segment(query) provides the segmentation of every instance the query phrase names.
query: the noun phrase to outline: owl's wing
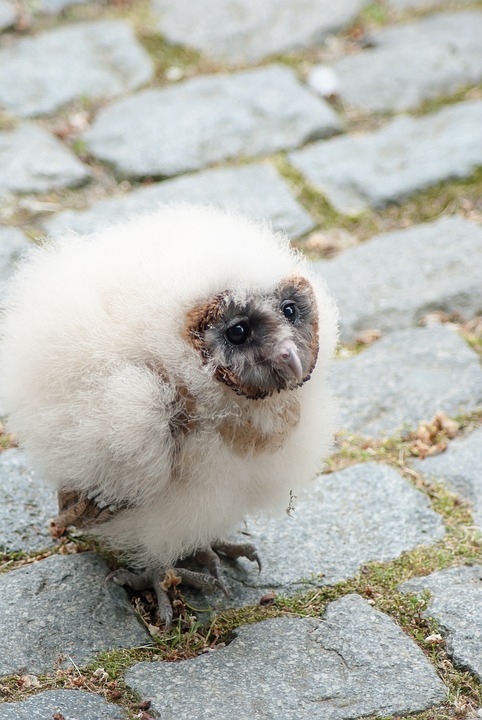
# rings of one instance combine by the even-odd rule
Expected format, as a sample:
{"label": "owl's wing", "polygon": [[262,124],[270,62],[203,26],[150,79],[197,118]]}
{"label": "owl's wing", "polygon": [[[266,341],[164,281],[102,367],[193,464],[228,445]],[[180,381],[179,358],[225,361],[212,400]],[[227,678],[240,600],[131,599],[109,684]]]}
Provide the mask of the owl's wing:
{"label": "owl's wing", "polygon": [[94,377],[75,406],[75,420],[63,434],[63,451],[56,465],[59,508],[60,513],[55,522],[57,529],[73,525],[82,528],[92,528],[105,522],[118,513],[129,508],[148,506],[170,481],[176,469],[181,444],[186,434],[192,432],[196,425],[196,405],[186,389],[169,382],[166,375],[153,365],[126,363]]}
{"label": "owl's wing", "polygon": [[61,536],[68,526],[73,525],[80,529],[88,529],[105,522],[110,519],[120,511],[127,508],[127,506],[108,506],[103,503],[96,497],[89,497],[76,490],[59,490],[58,495],[59,514],[53,521],[51,528],[52,534],[56,537]]}

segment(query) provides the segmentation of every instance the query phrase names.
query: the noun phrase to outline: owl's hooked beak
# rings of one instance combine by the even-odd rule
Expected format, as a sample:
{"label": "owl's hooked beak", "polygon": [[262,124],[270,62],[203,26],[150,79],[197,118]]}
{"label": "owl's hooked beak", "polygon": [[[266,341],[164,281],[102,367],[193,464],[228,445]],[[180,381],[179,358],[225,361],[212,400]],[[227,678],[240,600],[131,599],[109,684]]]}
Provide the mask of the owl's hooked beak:
{"label": "owl's hooked beak", "polygon": [[285,339],[277,346],[272,359],[274,365],[281,369],[281,368],[288,367],[298,383],[302,383],[304,374],[301,362],[296,345],[291,340]]}

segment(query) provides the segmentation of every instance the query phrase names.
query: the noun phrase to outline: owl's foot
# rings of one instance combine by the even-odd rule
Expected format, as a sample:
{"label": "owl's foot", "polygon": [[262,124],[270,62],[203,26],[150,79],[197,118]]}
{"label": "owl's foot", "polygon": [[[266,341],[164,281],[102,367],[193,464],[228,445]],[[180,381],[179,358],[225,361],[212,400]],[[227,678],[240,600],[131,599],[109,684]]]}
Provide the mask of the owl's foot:
{"label": "owl's foot", "polygon": [[261,563],[254,546],[250,543],[235,543],[226,541],[215,543],[211,546],[195,554],[195,558],[198,564],[207,568],[210,574],[181,567],[147,569],[143,571],[136,572],[123,568],[118,569],[110,573],[105,582],[112,581],[121,586],[126,586],[136,592],[154,588],[157,598],[160,620],[168,629],[173,621],[173,608],[169,594],[169,590],[183,584],[200,590],[209,594],[219,589],[229,598],[229,592],[223,580],[218,552],[232,559],[244,557],[257,564],[261,572]]}
{"label": "owl's foot", "polygon": [[219,553],[229,558],[234,559],[244,557],[253,562],[257,563],[259,572],[261,572],[262,566],[261,561],[253,544],[249,543],[237,543],[226,541],[218,542],[212,545],[212,549],[216,554]]}
{"label": "owl's foot", "polygon": [[223,591],[228,598],[229,592],[224,584],[222,576],[219,553],[232,559],[236,559],[240,557],[245,557],[251,561],[257,563],[259,571],[261,571],[261,562],[254,546],[250,543],[235,543],[227,541],[214,543],[208,547],[196,553],[195,558],[198,564],[207,568],[213,577],[214,576],[220,584]]}
{"label": "owl's foot", "polygon": [[201,590],[208,593],[220,590],[229,595],[223,582],[214,575],[177,567],[173,567],[166,570],[158,568],[135,572],[122,568],[109,573],[105,582],[112,581],[121,586],[126,586],[137,592],[148,589],[154,589],[158,603],[158,610],[161,622],[165,625],[166,629],[170,627],[173,617],[173,608],[168,592],[170,588],[174,588],[181,583]]}

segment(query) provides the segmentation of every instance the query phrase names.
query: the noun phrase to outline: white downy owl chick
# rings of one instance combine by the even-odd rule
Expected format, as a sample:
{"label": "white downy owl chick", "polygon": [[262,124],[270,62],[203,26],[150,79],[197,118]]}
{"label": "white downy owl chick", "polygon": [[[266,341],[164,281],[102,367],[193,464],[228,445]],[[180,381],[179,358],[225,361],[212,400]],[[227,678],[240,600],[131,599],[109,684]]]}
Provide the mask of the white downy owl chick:
{"label": "white downy owl chick", "polygon": [[[84,527],[115,549],[129,553],[134,570],[118,569],[112,580],[135,589],[156,588],[161,619],[168,625],[173,613],[162,581],[173,571],[185,583],[208,590],[223,589],[218,553],[259,561],[254,546],[229,543],[222,539],[251,513],[286,509],[290,493],[314,478],[333,435],[334,405],[325,379],[337,337],[335,305],[318,278],[311,277],[307,262],[267,226],[212,208],[177,203],[86,237],[74,236],[33,249],[10,283],[3,320],[1,376],[11,430],[17,434],[38,473],[58,489],[60,512],[57,524]],[[200,563],[200,573],[176,567],[176,561],[193,554]]]}

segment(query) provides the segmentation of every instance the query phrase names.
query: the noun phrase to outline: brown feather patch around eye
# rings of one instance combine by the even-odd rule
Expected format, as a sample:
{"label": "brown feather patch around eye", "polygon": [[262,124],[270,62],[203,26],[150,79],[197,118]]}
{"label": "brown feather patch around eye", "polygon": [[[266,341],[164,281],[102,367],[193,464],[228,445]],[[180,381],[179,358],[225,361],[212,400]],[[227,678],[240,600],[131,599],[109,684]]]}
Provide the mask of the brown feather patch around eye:
{"label": "brown feather patch around eye", "polygon": [[305,277],[300,275],[295,274],[286,278],[279,284],[278,291],[280,296],[289,296],[293,293],[306,297],[310,312],[310,320],[312,329],[310,342],[311,360],[309,370],[303,379],[303,383],[309,380],[314,369],[317,361],[319,350],[319,320],[316,297],[313,287],[309,280]]}
{"label": "brown feather patch around eye", "polygon": [[194,307],[187,313],[184,334],[185,339],[198,351],[200,352],[205,361],[209,361],[210,355],[208,349],[204,341],[204,333],[208,327],[217,323],[222,318],[226,305],[227,292],[221,292],[205,303]]}
{"label": "brown feather patch around eye", "polygon": [[[203,336],[206,330],[220,321],[226,309],[228,292],[224,291],[215,296],[207,302],[193,308],[187,313],[184,333],[184,337],[195,350],[199,352],[204,364],[208,363],[211,359],[211,354]],[[215,369],[215,378],[229,387],[239,395],[252,399],[262,399],[269,394],[256,388],[241,384],[236,374],[227,367],[220,366]]]}

